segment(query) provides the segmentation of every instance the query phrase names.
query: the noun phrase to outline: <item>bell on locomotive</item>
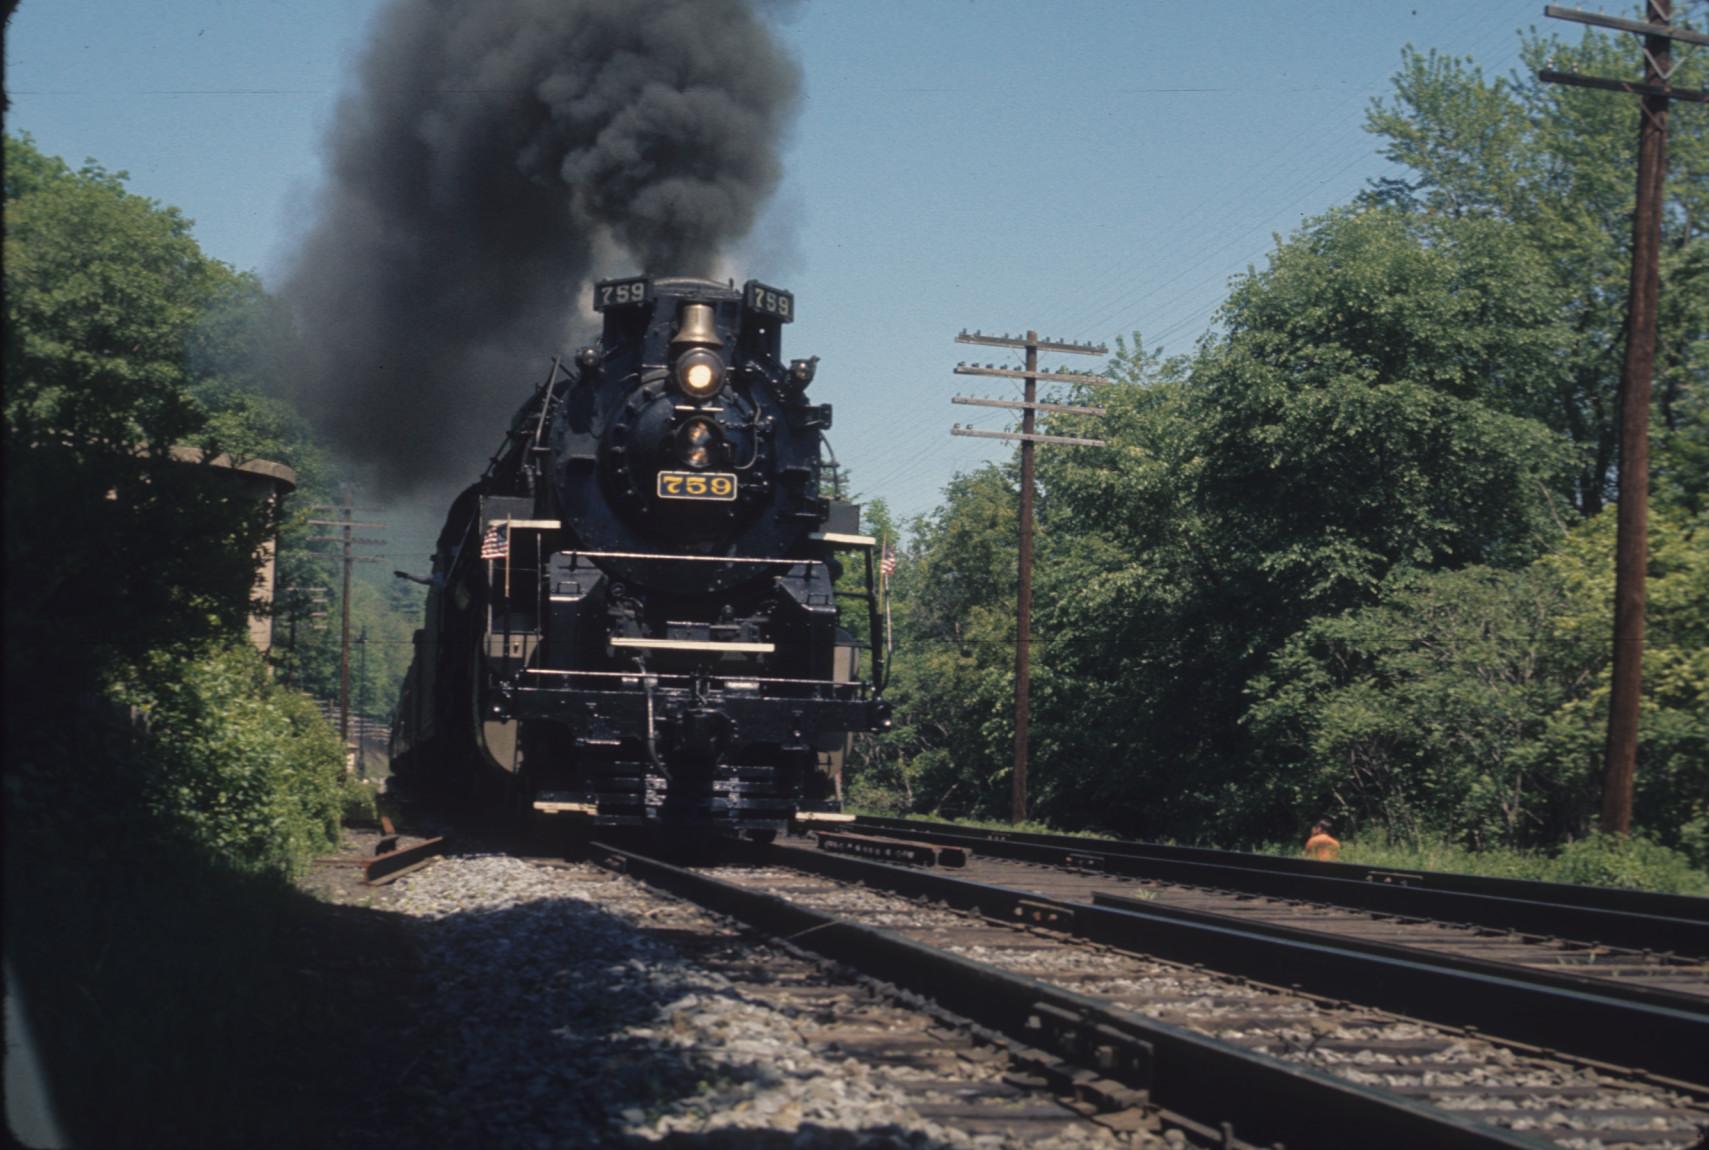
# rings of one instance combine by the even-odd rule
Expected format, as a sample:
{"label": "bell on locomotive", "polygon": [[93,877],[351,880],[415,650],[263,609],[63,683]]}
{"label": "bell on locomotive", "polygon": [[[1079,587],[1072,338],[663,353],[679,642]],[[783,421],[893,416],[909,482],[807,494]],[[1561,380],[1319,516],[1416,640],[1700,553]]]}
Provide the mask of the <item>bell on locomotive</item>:
{"label": "bell on locomotive", "polygon": [[808,399],[818,358],[784,360],[781,334],[796,312],[792,294],[753,280],[742,287],[693,278],[634,277],[595,284],[594,305],[604,321],[600,340],[559,365],[523,406],[488,473],[457,500],[440,538],[426,617],[400,706],[394,747],[398,772],[469,787],[534,812],[580,816],[606,826],[690,825],[767,838],[798,816],[833,811],[839,803],[841,758],[851,734],[889,727],[880,646],[853,637],[879,634],[872,538],[859,534],[859,508],[828,496],[823,451],[832,408]]}

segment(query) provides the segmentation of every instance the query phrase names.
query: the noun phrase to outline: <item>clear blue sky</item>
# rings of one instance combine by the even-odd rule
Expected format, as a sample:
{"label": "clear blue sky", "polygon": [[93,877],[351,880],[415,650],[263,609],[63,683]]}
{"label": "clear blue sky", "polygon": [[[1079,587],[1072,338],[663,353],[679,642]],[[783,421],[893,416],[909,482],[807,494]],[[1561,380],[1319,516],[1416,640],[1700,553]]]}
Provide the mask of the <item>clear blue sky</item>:
{"label": "clear blue sky", "polygon": [[[884,496],[904,515],[928,511],[952,473],[1007,454],[999,443],[950,437],[952,422],[1003,428],[1003,413],[950,405],[956,392],[1013,397],[1009,385],[953,376],[953,364],[976,353],[952,340],[962,326],[1102,341],[1136,330],[1170,352],[1187,351],[1210,324],[1230,278],[1263,261],[1274,234],[1349,198],[1385,168],[1362,124],[1369,101],[1386,92],[1405,44],[1473,57],[1493,74],[1516,67],[1520,28],[1547,23],[1574,40],[1578,30],[1542,19],[1542,0],[1322,0],[1309,4],[1241,0],[1214,5],[1146,0],[812,0],[785,11],[778,33],[801,60],[806,87],[779,194],[733,269],[794,289],[801,318],[789,333],[789,354],[824,356],[815,393],[837,406],[832,442],[864,497]],[[271,278],[284,267],[321,171],[320,143],[376,5],[375,0],[23,0],[7,41],[8,130],[30,132],[45,151],[130,172],[132,190],[185,210],[210,255]],[[519,400],[541,374],[532,362],[518,367]]]}

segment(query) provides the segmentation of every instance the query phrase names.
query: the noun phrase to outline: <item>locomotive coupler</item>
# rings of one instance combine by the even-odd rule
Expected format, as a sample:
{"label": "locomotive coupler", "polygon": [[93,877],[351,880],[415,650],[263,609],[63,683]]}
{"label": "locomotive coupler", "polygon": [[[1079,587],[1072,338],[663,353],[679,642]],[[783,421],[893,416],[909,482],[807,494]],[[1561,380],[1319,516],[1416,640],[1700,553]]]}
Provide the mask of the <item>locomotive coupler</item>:
{"label": "locomotive coupler", "polygon": [[684,711],[672,725],[672,749],[691,759],[710,762],[720,761],[735,741],[736,724],[726,713],[710,707],[700,707]]}

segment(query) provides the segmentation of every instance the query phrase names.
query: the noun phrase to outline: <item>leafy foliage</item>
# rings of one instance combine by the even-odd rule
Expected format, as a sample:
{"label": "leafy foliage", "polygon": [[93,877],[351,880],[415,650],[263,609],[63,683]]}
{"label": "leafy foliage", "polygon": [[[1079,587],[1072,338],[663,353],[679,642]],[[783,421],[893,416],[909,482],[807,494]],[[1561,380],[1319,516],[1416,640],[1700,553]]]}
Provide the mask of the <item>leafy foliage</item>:
{"label": "leafy foliage", "polygon": [[[6,137],[6,547],[12,580],[6,602],[9,764],[19,764],[9,828],[33,836],[72,810],[86,824],[121,828],[134,847],[139,829],[243,869],[288,869],[328,843],[329,788],[341,764],[330,734],[306,700],[273,684],[259,655],[243,646],[261,545],[278,528],[275,504],[234,470],[204,462],[225,451],[298,461],[313,478],[322,463],[305,423],[281,401],[264,395],[293,354],[296,334],[256,281],[202,256],[181,214],[126,191],[123,176],[90,163],[76,171],[37,150],[27,137]],[[59,724],[83,706],[104,717],[115,704],[148,714],[148,734],[125,733],[125,724],[73,757],[77,771],[50,770]]]}
{"label": "leafy foliage", "polygon": [[323,455],[283,395],[297,335],[259,283],[201,255],[181,214],[126,191],[124,177],[91,163],[76,172],[23,137],[5,137],[5,511],[6,538],[5,913],[9,977],[26,989],[50,1080],[71,1140],[86,1145],[218,1145],[243,1126],[262,1144],[328,1142],[328,1096],[346,1088],[335,1066],[350,1047],[348,1019],[361,990],[311,985],[294,957],[328,925],[283,879],[335,843],[345,775],[337,738],[307,698],[281,684],[245,639],[260,545],[277,528],[275,510],[223,468],[183,461],[184,448],[287,461],[311,489],[331,480]]}
{"label": "leafy foliage", "polygon": [[[1553,372],[1515,401],[1524,415],[1541,420],[1578,449],[1571,501],[1585,514],[1594,514],[1611,494],[1615,451],[1614,398],[1622,360],[1624,308],[1629,273],[1638,112],[1636,101],[1599,91],[1540,83],[1532,75],[1541,66],[1611,76],[1636,75],[1642,70],[1636,38],[1588,33],[1576,46],[1531,35],[1521,49],[1527,72],[1519,78],[1488,80],[1470,61],[1408,50],[1391,98],[1372,107],[1368,127],[1384,141],[1384,155],[1411,170],[1408,179],[1386,182],[1373,195],[1426,218],[1487,221],[1500,227],[1536,256],[1530,275],[1514,282],[1512,295],[1555,310],[1560,327]],[[1709,124],[1700,116],[1678,113],[1671,118],[1664,211],[1656,391],[1657,425],[1670,435],[1693,421],[1682,409],[1701,412],[1705,333],[1709,326]],[[1675,84],[1702,88],[1709,71],[1701,54],[1680,59]]]}
{"label": "leafy foliage", "polygon": [[342,802],[343,757],[336,734],[307,698],[275,683],[258,653],[241,643],[190,658],[155,653],[115,687],[115,697],[135,712],[149,733],[141,767],[147,779],[142,802],[156,824],[175,830],[226,864],[245,870],[291,871],[336,845]]}

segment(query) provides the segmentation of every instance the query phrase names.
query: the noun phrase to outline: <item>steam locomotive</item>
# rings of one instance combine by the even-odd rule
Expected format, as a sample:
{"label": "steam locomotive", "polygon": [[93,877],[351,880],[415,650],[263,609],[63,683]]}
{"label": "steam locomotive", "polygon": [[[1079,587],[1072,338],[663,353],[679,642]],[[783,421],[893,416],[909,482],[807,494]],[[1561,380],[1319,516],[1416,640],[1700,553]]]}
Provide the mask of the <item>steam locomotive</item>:
{"label": "steam locomotive", "polygon": [[866,618],[868,636],[879,634],[872,538],[859,534],[859,507],[826,497],[823,438],[832,410],[807,398],[818,358],[783,360],[781,332],[796,314],[793,294],[752,280],[741,288],[701,279],[636,277],[595,284],[603,336],[553,372],[519,411],[485,475],[456,499],[437,542],[426,608],[392,732],[393,773],[472,797],[501,796],[524,812],[573,815],[603,826],[692,826],[767,840],[800,812],[835,809],[843,750],[851,733],[888,729],[880,644],[869,643],[868,678],[838,603]]}

